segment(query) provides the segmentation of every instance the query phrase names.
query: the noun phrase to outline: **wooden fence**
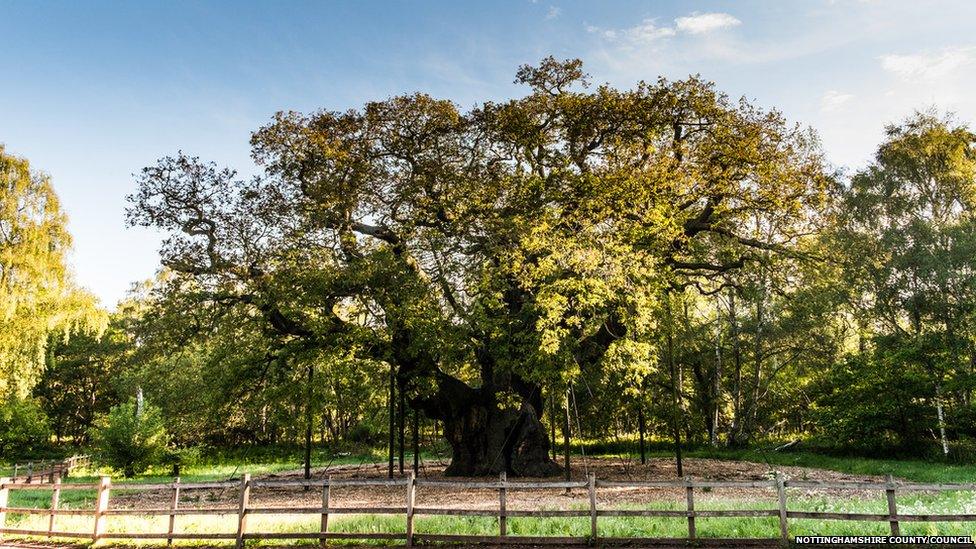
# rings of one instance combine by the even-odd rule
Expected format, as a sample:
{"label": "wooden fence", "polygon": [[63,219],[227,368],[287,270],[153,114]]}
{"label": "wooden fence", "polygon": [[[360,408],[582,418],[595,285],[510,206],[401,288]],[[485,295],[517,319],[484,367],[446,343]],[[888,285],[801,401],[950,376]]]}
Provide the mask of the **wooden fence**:
{"label": "wooden fence", "polygon": [[[165,539],[169,543],[181,539],[208,540],[234,540],[239,549],[247,539],[316,539],[324,546],[329,539],[364,539],[403,540],[408,546],[428,542],[554,543],[575,544],[593,542],[636,542],[642,539],[604,537],[599,534],[600,517],[660,517],[683,518],[687,520],[687,540],[697,540],[696,521],[701,518],[778,517],[781,540],[789,540],[789,519],[808,519],[888,522],[892,535],[900,535],[899,523],[916,521],[941,522],[976,521],[976,514],[898,514],[895,492],[976,490],[976,484],[915,484],[895,483],[889,476],[886,482],[815,482],[777,478],[764,481],[712,481],[691,479],[660,481],[601,481],[591,473],[586,481],[564,482],[511,482],[502,474],[498,481],[463,481],[417,479],[411,476],[401,479],[254,480],[245,474],[239,481],[190,483],[181,483],[179,477],[170,483],[129,483],[117,485],[117,489],[145,491],[168,491],[171,495],[169,507],[149,509],[114,509],[110,506],[111,478],[106,476],[97,483],[63,483],[56,477],[53,483],[40,485],[0,479],[0,534],[91,539]],[[788,509],[788,488],[823,490],[882,491],[886,496],[888,512],[883,514],[797,511]],[[680,510],[602,508],[596,504],[598,488],[667,488],[684,490],[686,509]],[[589,537],[543,537],[509,536],[507,519],[513,517],[589,517]],[[587,490],[588,507],[580,509],[552,510],[515,510],[507,508],[507,493],[522,490]],[[498,491],[497,509],[475,509],[416,506],[417,487],[436,487],[447,490],[486,489]],[[419,533],[414,530],[414,517],[430,515],[494,517],[498,522],[498,535],[486,536]],[[768,489],[776,507],[761,509],[707,510],[695,507],[695,491],[717,489]],[[333,505],[334,490],[350,486],[403,487],[404,505],[395,507],[343,507]],[[329,531],[329,517],[340,514],[399,515],[405,517],[405,533],[354,533]],[[321,506],[265,507],[252,506],[250,501],[252,490],[288,487],[321,490]],[[256,515],[319,515],[321,524],[317,532],[256,532],[248,530],[248,517]],[[188,515],[220,515],[236,517],[236,531],[199,533],[177,531],[177,518]],[[106,532],[106,519],[124,516],[168,517],[167,532]],[[180,507],[181,493],[194,490],[229,490],[237,490],[237,506]],[[7,506],[11,490],[52,490],[50,508],[17,508]],[[59,509],[59,497],[63,490],[96,490],[95,509]],[[20,529],[6,527],[6,514],[29,514],[50,516],[46,529]],[[93,517],[93,527],[88,532],[69,532],[56,530],[56,517],[69,515]]]}
{"label": "wooden fence", "polygon": [[66,478],[72,470],[78,467],[90,465],[89,456],[79,455],[64,459],[54,460],[31,461],[26,463],[16,463],[12,466],[13,472],[10,480],[14,482],[32,484],[54,483],[56,478]]}

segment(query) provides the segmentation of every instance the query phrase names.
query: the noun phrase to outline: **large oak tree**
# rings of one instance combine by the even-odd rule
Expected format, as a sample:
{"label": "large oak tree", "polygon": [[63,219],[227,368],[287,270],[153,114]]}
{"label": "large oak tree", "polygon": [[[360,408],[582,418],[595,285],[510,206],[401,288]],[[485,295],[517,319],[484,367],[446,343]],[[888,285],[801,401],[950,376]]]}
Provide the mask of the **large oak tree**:
{"label": "large oak tree", "polygon": [[698,78],[642,84],[631,90],[587,86],[580,62],[548,60],[518,70],[517,81],[531,88],[527,96],[462,112],[454,103],[421,94],[399,96],[345,112],[281,113],[252,136],[253,157],[265,172],[253,180],[180,153],[142,171],[129,213],[131,224],[160,227],[170,234],[161,252],[164,265],[175,272],[165,295],[195,317],[207,310],[211,325],[197,327],[205,335],[221,322],[250,327],[267,342],[268,354],[292,356],[294,366],[331,349],[390,364],[411,405],[441,421],[454,454],[448,474],[548,475],[559,471],[548,455],[549,441],[541,422],[546,400],[586,370],[606,370],[636,386],[658,366],[656,323],[666,291],[693,286],[712,292],[729,272],[772,255],[791,254],[799,240],[813,231],[827,179],[812,135],[786,123],[779,114],[732,101]]}

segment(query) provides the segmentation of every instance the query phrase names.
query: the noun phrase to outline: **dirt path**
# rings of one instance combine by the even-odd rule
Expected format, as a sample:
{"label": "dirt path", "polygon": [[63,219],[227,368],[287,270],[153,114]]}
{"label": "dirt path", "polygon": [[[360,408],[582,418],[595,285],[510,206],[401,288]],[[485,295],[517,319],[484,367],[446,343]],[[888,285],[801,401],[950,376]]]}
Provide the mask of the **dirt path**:
{"label": "dirt path", "polygon": [[[652,459],[643,467],[639,462],[618,458],[591,458],[584,464],[581,459],[572,469],[573,479],[585,479],[588,472],[594,472],[599,480],[669,480],[675,478],[674,460],[660,458]],[[698,479],[719,480],[764,480],[772,478],[776,471],[764,464],[748,462],[690,458],[685,461],[685,473]],[[420,485],[417,490],[416,506],[496,509],[498,504],[498,491],[487,489],[447,489]],[[508,501],[508,509],[564,509],[587,505],[586,490],[558,490],[510,490]],[[347,486],[332,489],[332,500],[334,506],[364,506],[393,507],[403,505],[403,487]],[[684,490],[680,488],[599,488],[598,502],[614,506],[684,499]],[[293,487],[253,489],[251,495],[251,505],[268,507],[301,505],[314,506],[321,501],[321,492]],[[781,466],[777,469],[790,478],[820,481],[882,481],[881,477],[847,474],[824,470],[800,467]],[[723,489],[704,490],[695,497],[700,500],[758,500],[774,502],[775,493],[767,489]],[[313,469],[313,479],[338,478],[385,478],[385,469],[369,466],[347,466]],[[167,491],[148,494],[113,493],[113,505],[122,508],[148,508],[165,506],[171,496]],[[186,490],[180,499],[182,504],[236,504],[236,487],[223,490]],[[421,469],[420,479],[444,479],[444,465],[427,462]],[[302,479],[302,471],[291,471],[254,477],[269,480]],[[829,493],[822,490],[816,493],[821,496]]]}

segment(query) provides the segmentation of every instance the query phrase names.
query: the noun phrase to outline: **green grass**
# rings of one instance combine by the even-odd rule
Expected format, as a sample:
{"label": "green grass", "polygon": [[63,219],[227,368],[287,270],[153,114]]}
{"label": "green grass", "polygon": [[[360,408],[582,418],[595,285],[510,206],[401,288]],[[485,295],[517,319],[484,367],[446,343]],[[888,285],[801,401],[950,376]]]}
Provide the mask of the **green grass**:
{"label": "green grass", "polygon": [[[693,446],[684,449],[683,456],[689,458],[706,458],[733,461],[746,461],[767,464],[771,466],[794,466],[815,468],[853,474],[882,476],[888,474],[909,481],[935,483],[966,483],[976,481],[976,464],[958,464],[918,459],[886,459],[836,456],[806,451],[795,451],[777,452],[773,450],[779,443],[771,443],[758,447],[743,449],[714,448],[709,446]],[[581,441],[574,444],[574,458],[582,455],[602,457],[616,457],[635,461],[639,460],[638,444],[634,438],[623,438],[617,442],[594,441]],[[674,453],[670,443],[661,440],[648,441],[647,456],[673,459]]]}
{"label": "green grass", "polygon": [[886,460],[880,459],[827,456],[808,452],[780,452],[749,450],[698,450],[687,453],[688,457],[713,458],[727,460],[748,461],[778,465],[808,467],[862,475],[882,475],[891,474],[896,477],[915,482],[946,483],[966,483],[976,481],[976,464],[950,464],[917,460]]}
{"label": "green grass", "polygon": [[[237,480],[246,473],[256,476],[299,470],[301,466],[301,453],[294,449],[280,449],[276,452],[258,448],[213,453],[201,459],[199,463],[183,468],[180,479],[183,483]],[[127,484],[151,482],[169,482],[173,479],[168,468],[156,467],[141,475],[126,479],[112,473],[111,469],[103,468],[78,469],[62,482],[84,484],[97,483],[100,475],[112,475],[113,490],[117,492]],[[340,465],[359,465],[370,466],[374,463],[385,463],[386,457],[379,453],[360,455],[331,455],[323,451],[313,454],[313,468]],[[34,490],[13,490],[10,495],[10,507],[50,508],[51,491],[48,487]],[[86,490],[61,490],[60,505],[67,508],[93,508],[96,493],[94,489]],[[412,462],[412,456],[408,456],[408,462]]]}
{"label": "green grass", "polygon": [[[599,535],[607,537],[683,538],[687,536],[687,523],[685,518],[653,518],[605,517],[599,519]],[[696,525],[699,538],[776,538],[779,534],[778,518],[697,518]],[[508,519],[508,531],[511,536],[560,536],[589,537],[589,518],[519,518]],[[415,521],[415,532],[433,534],[497,535],[497,519],[486,517],[419,516]],[[883,535],[888,533],[888,523],[808,520],[790,520],[791,535]],[[330,532],[383,533],[401,533],[405,531],[405,519],[400,516],[347,515],[330,517]],[[791,509],[880,513],[887,509],[882,498],[814,498],[791,498]],[[298,532],[317,533],[319,516],[315,515],[254,515],[249,518],[248,532]],[[220,517],[177,517],[177,532],[235,532],[236,516]],[[972,507],[976,502],[972,492],[944,500],[935,500],[926,495],[913,502],[906,497],[898,502],[908,512],[942,512],[961,504]],[[111,517],[107,524],[107,532],[165,532],[167,523],[166,517]],[[973,534],[975,523],[902,523],[901,532],[908,535]],[[772,508],[771,497],[765,502],[741,499],[708,502],[699,508],[718,509]],[[92,519],[87,517],[59,517],[57,526],[59,530],[87,532],[92,530]],[[11,523],[24,528],[46,528],[48,518],[43,516],[16,516],[10,518]],[[660,501],[652,504],[625,508],[667,509],[683,509],[683,501]],[[270,542],[249,542],[253,545],[302,544],[302,539]]]}

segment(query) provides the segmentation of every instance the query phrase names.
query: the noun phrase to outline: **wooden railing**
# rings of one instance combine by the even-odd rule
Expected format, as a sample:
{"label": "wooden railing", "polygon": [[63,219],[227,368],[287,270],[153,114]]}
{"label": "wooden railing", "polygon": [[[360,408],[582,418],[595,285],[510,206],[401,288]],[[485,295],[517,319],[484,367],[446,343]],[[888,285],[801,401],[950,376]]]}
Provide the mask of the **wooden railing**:
{"label": "wooden railing", "polygon": [[15,463],[12,467],[13,473],[10,481],[26,483],[54,483],[56,478],[66,478],[72,470],[78,467],[89,465],[89,455],[77,455],[65,459],[33,461],[25,463]]}
{"label": "wooden railing", "polygon": [[[917,484],[895,483],[890,477],[884,482],[817,482],[785,479],[780,476],[766,481],[711,481],[688,478],[668,481],[599,481],[591,473],[585,481],[551,482],[508,481],[503,473],[497,481],[422,480],[411,476],[400,479],[253,480],[246,473],[239,481],[182,483],[178,477],[172,483],[124,483],[116,486],[127,491],[170,491],[170,507],[146,509],[114,509],[110,507],[111,477],[101,477],[98,483],[61,483],[59,477],[51,484],[41,485],[0,479],[0,534],[98,539],[165,539],[169,543],[179,539],[210,540],[235,540],[239,549],[247,539],[313,539],[325,544],[331,539],[368,539],[403,540],[409,546],[419,542],[485,542],[560,543],[575,544],[593,541],[636,541],[640,538],[619,539],[600,536],[599,517],[666,517],[687,519],[687,540],[697,540],[696,520],[702,518],[767,517],[779,519],[780,539],[789,540],[789,519],[808,519],[888,522],[892,535],[900,535],[900,523],[920,521],[976,521],[975,514],[898,514],[895,495],[897,491],[976,491],[976,484]],[[799,511],[788,509],[787,489],[791,488],[810,490],[884,491],[888,507],[887,514]],[[684,510],[600,508],[597,503],[598,488],[657,488],[684,489],[686,506]],[[589,537],[543,537],[509,536],[506,523],[509,517],[589,517]],[[761,509],[710,510],[695,508],[695,491],[712,489],[767,489],[775,492],[776,507]],[[507,496],[510,491],[529,490],[575,490],[587,490],[589,506],[579,509],[547,510],[516,510],[507,508]],[[478,509],[416,506],[416,491],[419,486],[450,490],[485,489],[498,491],[498,508]],[[498,534],[493,536],[420,533],[414,531],[415,516],[480,516],[498,518]],[[334,490],[352,486],[404,487],[404,505],[391,507],[345,507],[333,505]],[[335,532],[329,530],[329,516],[341,514],[400,515],[405,518],[405,533]],[[260,507],[250,504],[252,490],[288,487],[321,490],[321,506]],[[254,532],[248,530],[248,517],[255,515],[320,515],[320,527],[317,532]],[[237,516],[236,531],[195,533],[177,531],[177,518],[190,515],[212,515]],[[106,532],[106,520],[114,516],[163,516],[169,519],[167,532]],[[180,507],[181,494],[194,490],[237,490],[237,506]],[[16,508],[7,506],[12,490],[52,490],[50,508]],[[96,490],[95,507],[91,509],[59,509],[60,493],[65,490]],[[50,516],[46,529],[7,528],[7,513]],[[55,530],[57,516],[93,516],[92,529],[86,533]]]}

